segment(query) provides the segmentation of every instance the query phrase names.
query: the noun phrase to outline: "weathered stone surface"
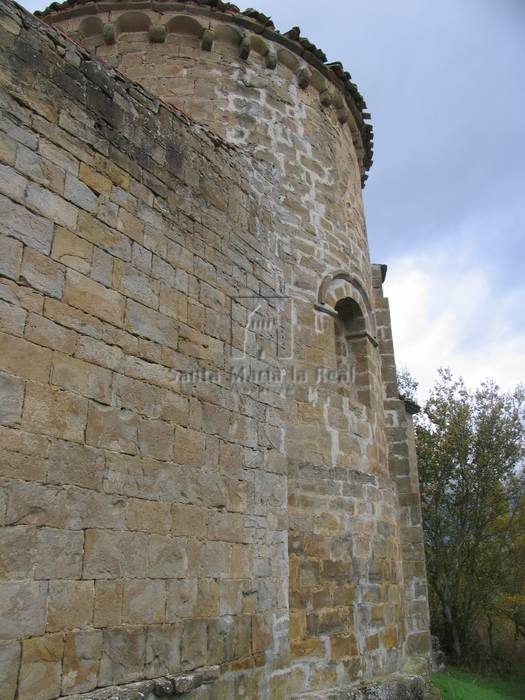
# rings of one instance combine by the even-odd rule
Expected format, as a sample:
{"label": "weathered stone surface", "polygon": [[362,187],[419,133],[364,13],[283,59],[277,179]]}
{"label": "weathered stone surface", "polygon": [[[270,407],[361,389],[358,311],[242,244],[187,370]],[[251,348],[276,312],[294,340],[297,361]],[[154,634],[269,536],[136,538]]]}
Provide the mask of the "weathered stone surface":
{"label": "weathered stone surface", "polygon": [[48,439],[40,436],[27,433],[17,428],[0,427],[0,473],[3,477],[24,479],[31,481],[44,481],[47,469]]}
{"label": "weathered stone surface", "polygon": [[143,678],[146,652],[146,632],[143,627],[136,628],[124,628],[104,631],[102,657],[100,667],[99,684],[105,685],[129,683]]}
{"label": "weathered stone surface", "polygon": [[19,423],[21,418],[24,395],[25,382],[20,378],[5,374],[0,372],[0,394],[1,398],[0,407],[0,423],[7,426]]}
{"label": "weathered stone surface", "polygon": [[122,612],[123,618],[123,622],[129,624],[150,624],[161,623],[165,621],[166,595],[166,585],[165,581],[158,581],[147,579],[141,580],[128,581],[124,584],[123,597],[123,607]]}
{"label": "weathered stone surface", "polygon": [[93,245],[84,239],[78,236],[67,229],[57,226],[54,235],[52,251],[52,257],[58,262],[83,274],[88,274],[91,268],[91,263],[93,255]]}
{"label": "weathered stone surface", "polygon": [[0,677],[0,696],[5,700],[15,700],[17,691],[18,677],[21,655],[21,645],[15,642],[6,644],[0,643],[0,668],[2,668],[2,674]]}
{"label": "weathered stone surface", "polygon": [[49,379],[52,356],[50,352],[24,340],[16,338],[10,335],[0,333],[0,368],[6,372],[27,379],[43,383],[47,383]]}
{"label": "weathered stone surface", "polygon": [[26,248],[24,255],[20,274],[23,280],[31,286],[41,292],[53,297],[61,299],[64,287],[64,270],[62,266],[56,263],[48,257],[30,248]]}
{"label": "weathered stone surface", "polygon": [[136,303],[128,299],[126,313],[126,327],[128,331],[137,335],[154,341],[173,348],[177,348],[178,336],[177,327],[173,320],[155,311]]}
{"label": "weathered stone surface", "polygon": [[99,668],[102,651],[103,636],[101,631],[79,631],[66,634],[65,639],[62,684],[62,692],[68,695],[75,693],[85,693],[97,687]]}
{"label": "weathered stone surface", "polygon": [[131,244],[128,238],[82,210],[79,214],[78,229],[78,235],[110,254],[117,257],[127,260],[131,260]]}
{"label": "weathered stone surface", "polygon": [[29,208],[37,213],[47,217],[56,223],[67,228],[74,229],[76,225],[78,216],[78,212],[77,208],[73,206],[60,197],[46,189],[31,183],[27,186],[26,193],[26,201]]}
{"label": "weathered stone surface", "polygon": [[19,175],[13,168],[0,163],[0,193],[1,193],[19,202],[23,201],[25,191],[27,184],[27,180]]}
{"label": "weathered stone surface", "polygon": [[84,439],[87,411],[87,401],[79,396],[48,386],[42,386],[29,382],[26,387],[26,394],[22,421],[25,428],[30,431],[81,443]]}
{"label": "weathered stone surface", "polygon": [[100,579],[133,578],[144,578],[147,570],[146,555],[148,544],[146,536],[135,533],[99,530],[87,530],[85,536],[85,553],[83,573],[85,578]]}
{"label": "weathered stone surface", "polygon": [[95,583],[94,627],[114,627],[121,625],[122,615],[123,587],[123,581],[103,580],[97,580]]}
{"label": "weathered stone surface", "polygon": [[56,440],[51,447],[49,458],[48,477],[48,482],[56,484],[73,484],[79,486],[98,490],[102,490],[105,467],[105,457],[102,451],[86,446]]}
{"label": "weathered stone surface", "polygon": [[124,317],[124,298],[116,292],[111,290],[75,271],[69,270],[66,277],[64,296],[64,301],[72,306],[95,316],[116,326],[122,326]]}
{"label": "weathered stone surface", "polygon": [[18,280],[22,259],[23,247],[21,242],[3,235],[0,235],[0,275],[6,276],[14,280]]}
{"label": "weathered stone surface", "polygon": [[26,640],[22,644],[22,656],[19,681],[19,693],[20,697],[34,698],[34,700],[52,700],[60,695],[63,648],[63,637],[60,633]]}
{"label": "weathered stone surface", "polygon": [[51,373],[51,383],[64,389],[96,400],[102,403],[109,404],[111,400],[112,373],[107,370],[68,356],[55,353]]}
{"label": "weathered stone surface", "polygon": [[37,549],[35,571],[35,579],[76,579],[81,576],[84,540],[84,532],[68,531],[63,529],[39,528],[37,534]]}
{"label": "weathered stone surface", "polygon": [[104,406],[90,402],[86,434],[86,441],[88,445],[105,448],[134,455],[137,451],[137,429],[140,421],[135,414],[115,408]]}
{"label": "weathered stone surface", "polygon": [[23,336],[27,316],[27,312],[17,306],[0,300],[0,331],[3,332],[19,336]]}
{"label": "weathered stone surface", "polygon": [[67,173],[65,180],[64,197],[74,204],[92,214],[96,212],[97,208],[97,197],[89,187],[73,175]]}
{"label": "weathered stone surface", "polygon": [[174,434],[173,427],[168,423],[158,420],[144,420],[140,423],[139,430],[139,444],[141,454],[145,456],[160,460],[171,461],[173,450],[173,442]]}
{"label": "weathered stone surface", "polygon": [[129,499],[126,504],[126,525],[129,530],[165,535],[171,531],[172,524],[170,512],[171,508],[169,503],[136,499]]}
{"label": "weathered stone surface", "polygon": [[8,582],[0,581],[0,614],[2,621],[0,629],[0,641],[16,640],[43,634],[45,629],[45,617],[47,598],[47,583],[23,581]]}
{"label": "weathered stone surface", "polygon": [[31,578],[34,564],[36,533],[34,528],[23,526],[17,527],[5,527],[0,530],[0,580],[25,579]]}
{"label": "weathered stone surface", "polygon": [[[0,195],[0,219],[3,223],[2,232],[8,236],[11,236],[45,254],[49,254],[53,235],[53,224],[51,220],[35,214],[21,206],[13,202],[5,196]],[[48,212],[48,216],[52,215]]]}
{"label": "weathered stone surface", "polygon": [[49,585],[49,592],[46,631],[51,632],[89,627],[93,618],[94,594],[94,581],[52,581]]}

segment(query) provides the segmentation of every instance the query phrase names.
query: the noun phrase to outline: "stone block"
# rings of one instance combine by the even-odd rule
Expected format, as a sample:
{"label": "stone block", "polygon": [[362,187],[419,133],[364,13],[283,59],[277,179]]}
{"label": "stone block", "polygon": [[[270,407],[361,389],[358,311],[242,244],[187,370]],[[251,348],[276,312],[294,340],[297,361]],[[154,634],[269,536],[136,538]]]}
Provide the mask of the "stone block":
{"label": "stone block", "polygon": [[68,230],[60,226],[56,226],[51,256],[55,260],[65,266],[84,274],[89,274],[93,253],[93,245],[89,242]]}
{"label": "stone block", "polygon": [[110,254],[105,252],[98,247],[94,247],[92,264],[91,269],[91,276],[95,281],[99,282],[106,287],[112,288],[113,268],[115,258]]}
{"label": "stone block", "polygon": [[32,180],[52,191],[58,194],[62,194],[64,190],[64,186],[65,174],[63,169],[22,144],[19,144],[17,149],[16,164],[17,170],[27,176]]}
{"label": "stone block", "polygon": [[35,570],[34,575],[36,579],[77,579],[81,577],[83,556],[84,536],[83,531],[71,531],[44,527],[37,530]]}
{"label": "stone block", "polygon": [[181,426],[177,426],[175,434],[175,440],[173,454],[174,461],[179,464],[200,468],[204,465],[205,459],[206,438],[204,434],[193,430],[184,428]]}
{"label": "stone block", "polygon": [[126,329],[130,332],[139,336],[146,338],[175,349],[177,348],[178,338],[177,324],[170,318],[131,300],[128,300],[126,314]]}
{"label": "stone block", "polygon": [[199,578],[212,578],[216,579],[228,577],[228,544],[221,542],[203,542],[194,540],[191,544],[191,548],[189,553],[190,569]]}
{"label": "stone block", "polygon": [[[139,531],[154,534],[167,535],[171,530],[171,522],[170,504],[156,501],[151,501],[136,499],[128,499],[126,502],[126,522],[127,528],[131,531]],[[176,535],[182,534],[175,531]]]}
{"label": "stone block", "polygon": [[51,581],[49,585],[46,632],[55,632],[83,628],[91,625],[93,619],[94,601],[94,581],[76,581],[66,580],[64,581]]}
{"label": "stone block", "polygon": [[158,284],[148,276],[131,265],[121,260],[116,259],[113,268],[113,286],[124,295],[138,302],[154,309],[158,309]]}
{"label": "stone block", "polygon": [[173,452],[173,442],[174,432],[171,424],[158,420],[141,420],[138,431],[140,451],[142,455],[153,458],[158,460],[167,461],[171,460]]}
{"label": "stone block", "polygon": [[64,197],[77,206],[92,214],[96,213],[98,202],[97,197],[89,187],[75,176],[67,172],[65,180]]}
{"label": "stone block", "polygon": [[196,620],[185,620],[183,624],[182,633],[181,656],[181,667],[184,669],[193,669],[205,665],[207,661],[207,625],[205,620],[194,619]]}
{"label": "stone block", "polygon": [[98,684],[104,686],[129,683],[140,680],[144,677],[144,671],[146,652],[146,638],[147,632],[143,627],[134,628],[123,628],[103,630],[103,649]]}
{"label": "stone block", "polygon": [[197,609],[199,617],[207,618],[219,616],[219,603],[220,593],[219,584],[214,579],[200,579],[198,582],[197,597]]}
{"label": "stone block", "polygon": [[68,304],[118,327],[122,327],[124,318],[124,298],[118,293],[113,291],[75,271],[68,270],[66,277],[64,296],[64,301]]}
{"label": "stone block", "polygon": [[197,592],[197,580],[186,578],[167,581],[167,597],[166,620],[172,623],[185,619],[194,618],[196,614]]}
{"label": "stone block", "polygon": [[10,278],[16,281],[19,277],[22,260],[23,248],[22,243],[14,238],[10,238],[4,235],[0,235],[0,275]]}
{"label": "stone block", "polygon": [[180,652],[181,630],[180,625],[170,624],[169,625],[149,626],[147,633],[146,650],[145,677],[149,679],[154,679],[178,672],[180,668]]}
{"label": "stone block", "polygon": [[23,201],[27,184],[27,180],[24,178],[12,168],[6,165],[0,164],[0,193],[16,201],[21,202]]}
{"label": "stone block", "polygon": [[[76,356],[86,361],[117,371],[120,369],[123,358],[123,352],[119,347],[113,346],[97,339],[85,336],[78,337]],[[118,380],[118,375],[114,379],[115,384]]]}
{"label": "stone block", "polygon": [[188,298],[186,293],[180,291],[167,286],[166,284],[162,284],[160,289],[159,306],[160,312],[172,318],[185,323],[188,322]]}
{"label": "stone block", "polygon": [[77,336],[75,332],[71,331],[52,321],[42,316],[35,314],[30,314],[27,320],[27,325],[25,331],[25,335],[26,339],[33,343],[56,350],[62,353],[69,355],[73,354],[75,350],[77,341]]}
{"label": "stone block", "polygon": [[22,424],[26,430],[79,443],[84,441],[87,411],[87,400],[79,396],[48,386],[43,386],[27,382]]}
{"label": "stone block", "polygon": [[208,538],[208,509],[202,507],[185,504],[174,503],[171,507],[172,523],[172,531],[174,536],[181,536],[196,537],[204,539]]}
{"label": "stone block", "polygon": [[94,622],[94,627],[116,627],[121,625],[122,619],[123,589],[124,583],[118,580],[95,580],[95,587]]}
{"label": "stone block", "polygon": [[62,683],[62,693],[69,695],[75,693],[86,693],[97,687],[103,640],[102,631],[77,631],[65,635]]}
{"label": "stone block", "polygon": [[111,404],[112,373],[105,369],[59,353],[55,353],[51,373],[51,383],[64,389],[96,400],[102,403]]}
{"label": "stone block", "polygon": [[64,647],[63,636],[59,634],[53,634],[40,637],[24,640],[22,644],[22,656],[19,681],[19,697],[34,700],[52,700],[60,695],[62,671],[62,660]]}
{"label": "stone block", "polygon": [[47,583],[27,581],[17,581],[15,582],[0,582],[0,618],[2,622],[0,629],[0,641],[9,641],[43,634],[45,629],[45,614],[47,599]]}
{"label": "stone block", "polygon": [[23,309],[10,303],[7,303],[0,299],[0,331],[13,335],[19,336],[23,335],[27,317],[27,312]]}
{"label": "stone block", "polygon": [[147,570],[149,575],[156,576],[150,572],[148,567],[149,543],[147,537],[141,534],[106,530],[87,530],[85,537],[85,548],[83,578],[91,579],[145,578]]}
{"label": "stone block", "polygon": [[121,207],[119,210],[117,228],[123,233],[134,241],[140,244],[144,243],[144,222]]}
{"label": "stone block", "polygon": [[79,178],[89,187],[93,190],[99,193],[104,193],[108,194],[111,193],[112,187],[111,181],[106,177],[83,163],[80,163]]}
{"label": "stone block", "polygon": [[7,426],[19,423],[21,418],[24,395],[24,391],[25,383],[23,379],[0,372],[0,423]]}
{"label": "stone block", "polygon": [[0,333],[0,370],[28,379],[42,383],[47,383],[49,379],[52,355],[50,351],[39,347],[23,339]]}
{"label": "stone block", "polygon": [[0,697],[4,700],[15,700],[17,691],[18,678],[21,656],[21,645],[17,642],[13,643],[8,643],[4,644],[0,643],[0,667],[2,670],[0,677]]}
{"label": "stone block", "polygon": [[137,451],[137,433],[139,418],[134,414],[117,408],[104,406],[90,402],[89,408],[86,435],[86,443],[92,446],[135,455]]}
{"label": "stone block", "polygon": [[155,578],[171,579],[184,578],[187,574],[188,566],[188,562],[186,550],[186,542],[184,539],[158,535],[150,535],[148,538],[147,551],[147,568],[148,576]]}
{"label": "stone block", "polygon": [[122,407],[152,418],[159,418],[161,413],[161,392],[159,388],[145,382],[138,381],[128,377],[118,374],[114,380],[114,391],[116,396],[119,400]]}
{"label": "stone block", "polygon": [[166,582],[157,580],[146,579],[140,580],[124,581],[123,596],[122,620],[124,624],[152,624],[163,623],[165,619],[166,597]]}
{"label": "stone block", "polygon": [[189,399],[186,397],[176,393],[167,391],[163,391],[161,395],[160,404],[160,417],[164,420],[170,422],[176,426],[187,426],[189,419]]}
{"label": "stone block", "polygon": [[57,195],[38,185],[29,183],[26,190],[25,198],[28,208],[62,226],[74,230],[77,224],[78,214],[78,209],[74,206]]}
{"label": "stone block", "polygon": [[47,464],[48,442],[47,438],[27,433],[19,429],[12,429],[0,426],[0,475],[8,478],[23,479],[30,481],[44,481],[47,470]]}
{"label": "stone block", "polygon": [[0,131],[0,159],[1,161],[10,165],[14,165],[16,156],[17,142],[12,138],[5,133]]}
{"label": "stone block", "polygon": [[10,580],[17,579],[28,579],[32,578],[35,554],[36,532],[35,528],[24,526],[17,526],[13,527],[4,527],[0,529],[0,579]]}
{"label": "stone block", "polygon": [[78,174],[79,167],[78,160],[65,148],[56,145],[45,138],[40,138],[38,146],[39,153],[49,161],[57,165],[65,171],[69,172],[74,175]]}
{"label": "stone block", "polygon": [[112,255],[127,261],[131,260],[131,243],[127,237],[85,212],[81,211],[79,214],[77,233],[83,238],[101,248]]}
{"label": "stone block", "polygon": [[244,524],[245,520],[243,514],[229,513],[224,513],[212,511],[209,515],[209,520],[208,535],[211,540],[218,540],[226,542],[232,542],[241,543],[246,541],[246,536]]}

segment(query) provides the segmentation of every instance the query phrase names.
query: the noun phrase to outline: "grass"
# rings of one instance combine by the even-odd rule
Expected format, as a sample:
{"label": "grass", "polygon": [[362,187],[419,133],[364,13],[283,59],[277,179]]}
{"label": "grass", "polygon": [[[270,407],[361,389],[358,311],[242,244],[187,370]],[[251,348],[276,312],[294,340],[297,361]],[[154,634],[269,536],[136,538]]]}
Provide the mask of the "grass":
{"label": "grass", "polygon": [[450,668],[447,673],[435,673],[432,677],[433,685],[440,689],[442,700],[525,700],[525,678],[512,678],[508,679],[480,676],[454,668]]}

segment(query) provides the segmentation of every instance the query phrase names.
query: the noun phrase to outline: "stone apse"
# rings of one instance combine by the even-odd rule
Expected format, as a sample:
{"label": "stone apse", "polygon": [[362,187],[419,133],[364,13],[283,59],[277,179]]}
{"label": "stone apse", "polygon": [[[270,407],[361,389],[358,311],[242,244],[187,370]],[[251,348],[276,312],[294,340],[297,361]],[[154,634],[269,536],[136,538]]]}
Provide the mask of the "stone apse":
{"label": "stone apse", "polygon": [[388,303],[382,292],[387,267],[370,263],[361,191],[372,160],[372,130],[363,97],[340,64],[332,63],[295,28],[281,35],[267,16],[220,2],[71,1],[33,17],[11,1],[0,0],[0,696],[2,700],[111,699],[184,696],[192,699],[424,698],[428,689],[430,641],[424,554],[412,420],[414,406],[399,399]]}

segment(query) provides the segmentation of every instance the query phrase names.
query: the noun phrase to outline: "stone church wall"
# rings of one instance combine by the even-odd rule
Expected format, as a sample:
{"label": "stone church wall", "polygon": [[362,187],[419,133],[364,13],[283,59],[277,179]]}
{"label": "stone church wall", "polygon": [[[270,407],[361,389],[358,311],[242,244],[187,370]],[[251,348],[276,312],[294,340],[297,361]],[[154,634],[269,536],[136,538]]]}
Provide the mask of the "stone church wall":
{"label": "stone church wall", "polygon": [[[204,53],[190,32],[173,32],[170,41],[149,43],[132,23],[115,44],[101,43],[96,54],[126,73],[126,77],[13,4],[0,2],[0,617],[0,697],[4,700],[51,700],[61,697],[167,697],[185,692],[188,698],[364,697],[384,677],[383,692],[421,698],[428,655],[428,621],[416,467],[410,447],[410,420],[396,394],[390,323],[379,268],[370,266],[361,194],[363,157],[355,130],[339,113],[342,105],[322,106],[319,85],[295,82],[299,66],[278,63],[271,74],[262,54],[250,50],[251,63],[241,65],[228,40]],[[179,81],[182,63],[187,63],[187,83]],[[176,81],[161,73],[171,65]]]}

